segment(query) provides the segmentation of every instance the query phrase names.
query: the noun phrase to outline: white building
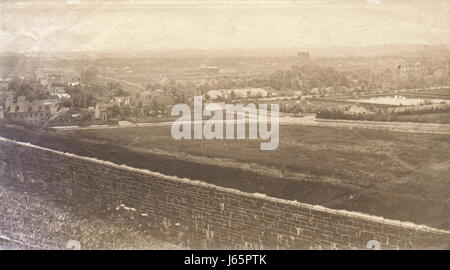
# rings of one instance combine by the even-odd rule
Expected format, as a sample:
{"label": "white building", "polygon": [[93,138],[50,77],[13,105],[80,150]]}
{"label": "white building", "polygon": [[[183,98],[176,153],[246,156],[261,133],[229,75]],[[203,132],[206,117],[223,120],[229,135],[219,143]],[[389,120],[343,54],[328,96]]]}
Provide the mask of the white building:
{"label": "white building", "polygon": [[210,100],[217,100],[229,98],[234,99],[258,98],[267,97],[269,92],[261,88],[242,88],[238,89],[233,89],[213,90],[207,91],[206,94],[208,96]]}

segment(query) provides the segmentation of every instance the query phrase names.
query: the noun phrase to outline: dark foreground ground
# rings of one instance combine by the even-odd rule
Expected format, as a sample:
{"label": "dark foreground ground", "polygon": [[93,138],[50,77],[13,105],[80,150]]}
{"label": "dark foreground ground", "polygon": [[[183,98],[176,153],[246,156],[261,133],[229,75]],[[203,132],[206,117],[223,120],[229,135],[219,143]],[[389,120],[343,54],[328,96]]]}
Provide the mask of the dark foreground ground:
{"label": "dark foreground ground", "polygon": [[186,243],[169,234],[165,234],[155,225],[149,226],[139,214],[119,206],[117,208],[100,210],[92,208],[87,205],[82,206],[76,205],[67,205],[54,199],[50,194],[38,194],[19,186],[11,184],[5,179],[0,179],[0,249],[73,249],[77,245],[71,245],[69,241],[74,240],[80,242],[80,249],[180,249],[187,248]]}
{"label": "dark foreground ground", "polygon": [[[259,173],[254,170],[238,168],[231,166],[222,166],[189,160],[182,156],[157,154],[120,145],[116,142],[105,140],[82,139],[79,134],[61,134],[33,131],[18,127],[2,126],[0,130],[0,136],[70,153],[111,161],[118,164],[126,164],[133,167],[147,169],[169,175],[199,180],[226,187],[230,187],[249,192],[257,192],[276,197],[294,200],[307,203],[318,204],[337,209],[343,209],[362,212],[389,218],[429,225],[437,228],[450,229],[450,198],[448,194],[449,186],[450,165],[446,158],[440,162],[432,161],[435,165],[426,169],[405,171],[405,175],[392,178],[396,181],[384,181],[380,184],[367,182],[368,177],[361,177],[363,181],[352,181],[358,185],[350,185],[343,180],[351,179],[345,175],[337,176],[344,181],[337,182],[317,181],[313,179],[300,180],[294,177],[278,177],[268,173]],[[391,163],[387,164],[373,163],[371,167],[376,168],[383,176],[383,167],[391,167],[394,173],[398,165]],[[408,153],[409,149],[414,149],[414,154],[427,153],[415,148],[413,142],[405,146],[405,159],[412,158]],[[350,149],[342,158],[353,158],[357,165],[358,157],[351,154],[355,150]],[[328,150],[312,149],[310,153],[323,153],[325,159],[327,153],[334,154]],[[380,134],[374,141],[381,143],[389,140],[383,138],[384,134]],[[442,137],[437,137],[441,142],[440,149],[449,145]],[[321,164],[327,164],[317,160],[318,172],[326,172],[326,168],[320,169]],[[401,140],[407,140],[405,133],[397,133]],[[343,167],[335,166],[339,174]],[[334,135],[335,140],[345,140]],[[389,148],[381,148],[382,154]],[[357,171],[353,174],[356,180],[358,175]],[[363,141],[359,147],[365,147]],[[337,163],[338,159],[329,159]],[[359,163],[364,166],[364,159]],[[341,163],[345,164],[345,160],[341,159]],[[416,162],[416,157],[410,162]],[[416,146],[420,143],[418,139]]]}

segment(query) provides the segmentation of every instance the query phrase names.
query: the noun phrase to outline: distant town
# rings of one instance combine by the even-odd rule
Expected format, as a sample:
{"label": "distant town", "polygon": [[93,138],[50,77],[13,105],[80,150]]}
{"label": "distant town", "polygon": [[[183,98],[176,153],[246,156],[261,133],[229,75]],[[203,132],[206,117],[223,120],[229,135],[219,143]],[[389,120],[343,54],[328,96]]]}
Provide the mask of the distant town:
{"label": "distant town", "polygon": [[[393,56],[360,58],[315,57],[305,50],[294,57],[257,58],[253,57],[238,59],[228,58],[184,59],[161,60],[148,58],[141,61],[134,59],[129,61],[103,58],[94,61],[69,59],[37,59],[14,55],[2,55],[4,61],[12,61],[22,65],[2,71],[0,81],[0,120],[37,126],[116,124],[157,121],[169,117],[172,105],[179,103],[192,104],[194,96],[202,95],[206,101],[219,103],[274,102],[281,104],[281,112],[295,116],[314,113],[319,117],[328,118],[368,119],[381,120],[391,119],[394,111],[418,111],[434,110],[447,111],[449,105],[446,101],[436,102],[431,100],[439,91],[450,87],[450,57],[405,57]],[[377,104],[361,98],[410,93],[423,98],[418,104]]]}

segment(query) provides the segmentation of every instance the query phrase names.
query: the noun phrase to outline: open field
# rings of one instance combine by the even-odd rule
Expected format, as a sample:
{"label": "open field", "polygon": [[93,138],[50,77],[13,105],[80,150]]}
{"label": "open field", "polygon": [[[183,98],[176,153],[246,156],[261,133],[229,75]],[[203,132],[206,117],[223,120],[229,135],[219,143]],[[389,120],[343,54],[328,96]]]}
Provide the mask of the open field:
{"label": "open field", "polygon": [[446,135],[405,133],[375,130],[293,126],[281,126],[279,149],[272,151],[259,151],[259,141],[250,140],[234,141],[217,140],[209,141],[202,140],[176,141],[170,137],[170,125],[159,127],[134,127],[119,129],[81,130],[42,134],[25,130],[0,128],[0,136],[11,137],[46,147],[111,161],[140,168],[144,168],[170,175],[201,180],[222,186],[238,188],[244,191],[264,193],[273,196],[337,208],[363,212],[438,227],[445,227],[450,225],[446,223],[450,218],[450,180],[448,176],[450,172],[450,136]]}
{"label": "open field", "polygon": [[253,140],[241,140],[237,141],[229,140],[174,140],[170,133],[170,126],[162,126],[109,130],[83,130],[75,131],[74,135],[87,139],[102,141],[143,150],[159,150],[176,154],[186,153],[195,156],[225,159],[238,162],[247,162],[294,172],[324,176],[338,179],[345,183],[364,186],[397,178],[419,170],[450,159],[450,136],[410,134],[383,131],[313,127],[282,126],[280,132],[280,147],[273,151],[259,151],[259,141]]}
{"label": "open field", "polygon": [[[187,140],[177,141],[172,139],[169,131],[170,125],[156,125],[144,127],[126,127],[110,129],[86,129],[71,131],[66,134],[75,134],[92,142],[103,143],[107,142],[145,152],[169,155],[179,158],[216,165],[236,167],[285,178],[289,177],[301,180],[311,180],[358,187],[371,185],[398,178],[422,168],[426,168],[440,162],[448,160],[448,135],[421,135],[417,133],[413,135],[381,130],[369,130],[333,127],[332,122],[328,127],[286,126],[281,126],[281,141],[280,146],[277,150],[268,152],[259,151],[259,141],[248,140],[244,141],[203,141]],[[436,145],[435,140],[444,140]],[[250,161],[251,165],[241,165]]]}

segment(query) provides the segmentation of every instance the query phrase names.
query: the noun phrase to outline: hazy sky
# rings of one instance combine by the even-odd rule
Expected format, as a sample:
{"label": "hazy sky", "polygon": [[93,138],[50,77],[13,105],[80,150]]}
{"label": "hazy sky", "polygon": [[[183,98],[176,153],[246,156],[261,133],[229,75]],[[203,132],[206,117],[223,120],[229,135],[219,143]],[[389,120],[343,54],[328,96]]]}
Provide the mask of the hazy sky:
{"label": "hazy sky", "polygon": [[217,49],[240,48],[285,48],[394,44],[450,44],[450,1],[446,0],[417,1],[413,0],[325,0],[273,1],[178,1],[174,0],[160,1],[142,0],[126,1],[80,0],[48,0],[12,1],[2,0],[0,4],[1,10],[0,51],[135,51],[151,49]]}

